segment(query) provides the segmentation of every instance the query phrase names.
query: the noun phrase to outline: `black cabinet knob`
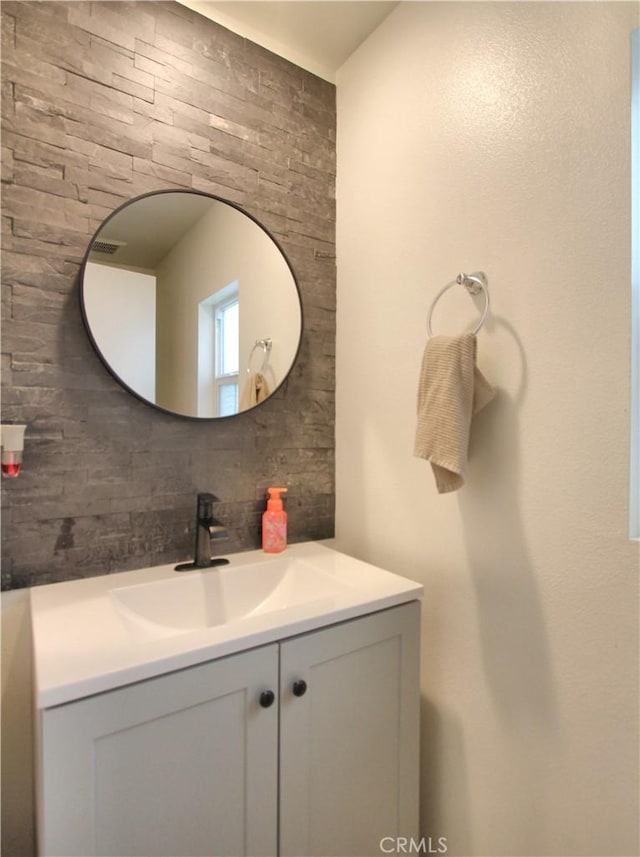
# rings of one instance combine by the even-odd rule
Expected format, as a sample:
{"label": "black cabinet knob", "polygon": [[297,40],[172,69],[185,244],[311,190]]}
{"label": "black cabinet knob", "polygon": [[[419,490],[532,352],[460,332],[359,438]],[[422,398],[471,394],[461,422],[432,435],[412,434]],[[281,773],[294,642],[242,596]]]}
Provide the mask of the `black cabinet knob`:
{"label": "black cabinet knob", "polygon": [[303,680],[295,680],[292,686],[292,690],[293,694],[297,697],[301,697],[306,693],[307,689],[307,683]]}
{"label": "black cabinet knob", "polygon": [[259,701],[262,708],[267,708],[271,706],[275,700],[275,695],[273,691],[269,690],[264,690],[260,695]]}

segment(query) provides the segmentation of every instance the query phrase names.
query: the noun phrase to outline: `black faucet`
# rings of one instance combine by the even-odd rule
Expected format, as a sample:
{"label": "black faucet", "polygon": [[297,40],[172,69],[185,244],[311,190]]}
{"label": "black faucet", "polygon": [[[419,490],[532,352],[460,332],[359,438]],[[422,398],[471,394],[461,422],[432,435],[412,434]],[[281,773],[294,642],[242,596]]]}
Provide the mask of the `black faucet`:
{"label": "black faucet", "polygon": [[213,506],[217,499],[212,493],[198,493],[197,498],[197,510],[195,556],[195,561],[176,565],[175,570],[180,571],[198,568],[206,568],[228,564],[229,560],[222,558],[212,558],[212,540],[217,539],[222,540],[228,538],[228,531],[213,517]]}

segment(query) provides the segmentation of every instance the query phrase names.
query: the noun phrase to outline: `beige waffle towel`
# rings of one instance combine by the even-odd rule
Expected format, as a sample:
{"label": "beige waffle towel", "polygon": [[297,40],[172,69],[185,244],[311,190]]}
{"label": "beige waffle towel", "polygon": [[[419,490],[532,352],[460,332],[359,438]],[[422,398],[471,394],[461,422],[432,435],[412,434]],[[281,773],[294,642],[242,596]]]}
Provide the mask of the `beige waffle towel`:
{"label": "beige waffle towel", "polygon": [[423,357],[418,389],[417,415],[418,415],[414,454],[431,462],[439,494],[454,491],[463,486],[472,416],[494,398],[495,391],[476,367],[476,337],[471,333],[458,336],[435,336],[428,340]]}
{"label": "beige waffle towel", "polygon": [[268,383],[264,375],[260,371],[249,375],[241,395],[240,401],[239,410],[246,410],[261,402],[270,395],[270,391]]}

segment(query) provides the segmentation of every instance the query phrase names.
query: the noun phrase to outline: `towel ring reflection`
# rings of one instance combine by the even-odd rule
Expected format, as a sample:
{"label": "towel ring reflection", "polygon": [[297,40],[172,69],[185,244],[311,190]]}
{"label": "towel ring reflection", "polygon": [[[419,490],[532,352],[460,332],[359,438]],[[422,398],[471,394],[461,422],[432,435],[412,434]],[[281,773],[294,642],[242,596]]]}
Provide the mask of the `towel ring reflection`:
{"label": "towel ring reflection", "polygon": [[436,295],[429,309],[427,321],[427,328],[429,336],[433,336],[431,324],[432,315],[436,304],[440,298],[447,290],[455,285],[463,285],[472,296],[476,295],[483,292],[485,300],[485,304],[479,321],[471,333],[476,335],[483,325],[487,316],[490,305],[490,301],[487,278],[484,272],[479,271],[471,274],[461,273],[452,281],[443,287]]}
{"label": "towel ring reflection", "polygon": [[262,348],[264,352],[263,361],[260,370],[263,374],[267,366],[271,349],[273,344],[271,338],[265,338],[256,340],[250,352],[247,363],[247,368],[246,370],[247,374],[251,374],[251,363],[253,355],[256,349]]}

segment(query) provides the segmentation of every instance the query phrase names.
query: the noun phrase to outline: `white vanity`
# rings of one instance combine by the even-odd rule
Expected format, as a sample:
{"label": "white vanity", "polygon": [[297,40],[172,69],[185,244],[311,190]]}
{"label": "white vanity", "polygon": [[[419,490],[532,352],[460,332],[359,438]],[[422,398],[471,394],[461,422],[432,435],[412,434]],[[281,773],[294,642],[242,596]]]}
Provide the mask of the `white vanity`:
{"label": "white vanity", "polygon": [[179,574],[167,566],[33,588],[31,592],[38,737],[38,840],[40,857],[116,855],[123,857],[218,857],[270,855],[379,855],[383,837],[418,837],[419,689],[419,584],[354,559],[316,542],[294,545],[277,557],[256,551],[231,555],[228,567]]}

